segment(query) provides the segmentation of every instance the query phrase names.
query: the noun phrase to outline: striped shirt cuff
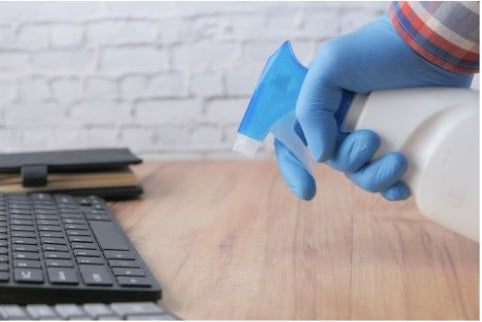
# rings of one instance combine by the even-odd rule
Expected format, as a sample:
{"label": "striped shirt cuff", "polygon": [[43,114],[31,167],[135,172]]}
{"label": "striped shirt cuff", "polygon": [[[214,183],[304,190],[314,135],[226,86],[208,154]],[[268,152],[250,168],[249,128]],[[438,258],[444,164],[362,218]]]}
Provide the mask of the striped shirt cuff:
{"label": "striped shirt cuff", "polygon": [[479,73],[479,2],[412,2],[398,1],[390,4],[389,15],[393,25],[400,35],[414,51],[427,60],[446,70],[459,73],[470,74]]}

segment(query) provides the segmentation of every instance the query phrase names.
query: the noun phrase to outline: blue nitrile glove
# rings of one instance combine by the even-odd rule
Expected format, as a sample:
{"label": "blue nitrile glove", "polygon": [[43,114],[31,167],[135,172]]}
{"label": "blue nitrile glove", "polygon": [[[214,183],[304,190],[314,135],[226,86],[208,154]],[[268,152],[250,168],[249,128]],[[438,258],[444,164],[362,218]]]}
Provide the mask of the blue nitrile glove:
{"label": "blue nitrile glove", "polygon": [[[368,93],[375,90],[425,86],[469,87],[473,76],[446,71],[429,62],[415,53],[396,32],[386,15],[349,34],[335,38],[327,42],[319,51],[310,66],[299,95],[296,108],[296,115],[300,126],[295,130],[307,144],[314,159],[319,162],[327,162],[331,167],[344,172],[355,184],[371,192],[380,192],[387,200],[402,200],[408,198],[410,192],[406,184],[400,180],[408,166],[404,155],[396,152],[384,154],[376,160],[369,162],[381,143],[378,136],[370,130],[359,130],[346,135],[340,135],[335,114],[342,104],[342,97],[347,98],[354,93]],[[298,198],[309,200],[314,197],[316,190],[315,180],[305,169],[299,160],[279,141],[275,139],[275,148],[280,170],[286,182]]]}

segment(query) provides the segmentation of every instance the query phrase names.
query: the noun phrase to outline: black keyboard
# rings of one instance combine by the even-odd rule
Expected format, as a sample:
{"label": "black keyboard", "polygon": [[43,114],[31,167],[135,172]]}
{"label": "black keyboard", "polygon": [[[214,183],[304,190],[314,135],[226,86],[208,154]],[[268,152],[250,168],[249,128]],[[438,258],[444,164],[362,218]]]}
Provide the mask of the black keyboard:
{"label": "black keyboard", "polygon": [[52,305],[34,304],[25,306],[13,305],[0,305],[0,320],[177,320],[176,317],[168,313],[154,303],[150,302],[132,302],[123,303],[114,303],[107,305],[100,303],[91,303],[82,305],[72,304],[62,304]]}
{"label": "black keyboard", "polygon": [[161,296],[161,288],[103,200],[95,196],[83,197],[75,197],[67,195],[40,193],[30,194],[0,194],[0,303],[24,305],[31,304],[85,303],[94,302],[106,303],[134,301],[157,301]]}

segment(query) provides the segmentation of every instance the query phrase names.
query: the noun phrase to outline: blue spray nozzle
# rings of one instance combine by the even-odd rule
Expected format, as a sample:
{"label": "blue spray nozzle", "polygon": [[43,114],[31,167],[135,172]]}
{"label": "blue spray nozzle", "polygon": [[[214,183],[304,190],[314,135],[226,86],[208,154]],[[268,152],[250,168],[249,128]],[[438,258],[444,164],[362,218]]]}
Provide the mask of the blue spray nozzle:
{"label": "blue spray nozzle", "polygon": [[[295,116],[295,109],[300,90],[308,70],[298,61],[293,52],[290,42],[286,41],[268,60],[254,91],[238,130],[237,139],[233,149],[238,152],[249,157],[254,157],[259,146],[269,132],[273,133],[277,139],[283,143],[304,165],[307,170],[312,171],[312,159],[305,144],[295,130],[297,124]],[[341,124],[354,96],[354,92],[344,91],[340,104],[335,115],[338,124]]]}
{"label": "blue spray nozzle", "polygon": [[265,138],[275,123],[286,114],[294,111],[299,92],[308,69],[300,63],[296,58],[293,52],[290,42],[286,41],[282,45],[268,60],[254,91],[238,130],[238,138],[235,145],[234,150],[248,156],[253,157],[259,145]]}

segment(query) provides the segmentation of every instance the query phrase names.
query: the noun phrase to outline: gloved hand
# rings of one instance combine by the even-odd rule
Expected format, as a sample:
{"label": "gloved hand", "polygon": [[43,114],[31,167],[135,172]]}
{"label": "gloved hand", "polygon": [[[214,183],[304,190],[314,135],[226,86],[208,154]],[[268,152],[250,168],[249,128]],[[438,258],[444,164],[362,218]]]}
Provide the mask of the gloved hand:
{"label": "gloved hand", "polygon": [[[404,200],[411,194],[406,184],[400,180],[407,167],[407,161],[402,154],[395,152],[385,154],[376,160],[369,162],[381,143],[378,136],[371,130],[359,130],[346,135],[340,135],[335,115],[341,104],[351,93],[367,93],[376,90],[411,87],[432,86],[469,87],[472,80],[472,75],[459,74],[443,70],[422,58],[411,49],[394,29],[387,15],[351,33],[328,41],[319,51],[310,66],[300,92],[296,108],[296,116],[300,126],[296,126],[295,130],[307,145],[313,158],[319,162],[325,162],[332,167],[345,173],[357,185],[371,192],[380,192],[387,200]],[[314,179],[295,156],[280,142],[276,140],[274,144],[280,170],[285,181],[298,198],[309,200],[316,194],[316,185]]]}

